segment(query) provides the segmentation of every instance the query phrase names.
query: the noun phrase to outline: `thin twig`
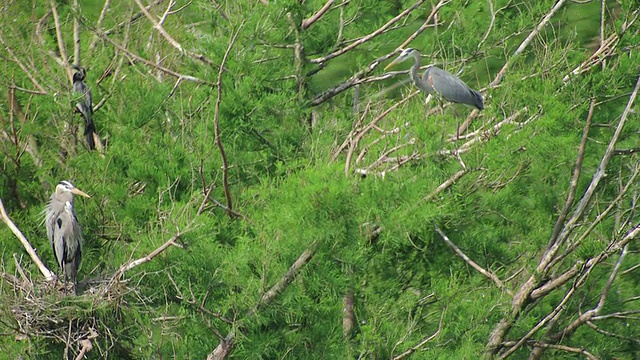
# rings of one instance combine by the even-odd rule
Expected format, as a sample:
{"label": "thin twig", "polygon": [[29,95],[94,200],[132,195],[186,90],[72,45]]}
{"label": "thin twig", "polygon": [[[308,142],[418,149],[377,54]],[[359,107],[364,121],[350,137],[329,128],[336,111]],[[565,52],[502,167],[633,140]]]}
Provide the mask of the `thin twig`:
{"label": "thin twig", "polygon": [[457,247],[446,235],[436,224],[435,229],[441,237],[445,243],[451,247],[458,256],[459,256],[472,267],[477,271],[494,282],[497,286],[508,294],[512,295],[511,291],[505,287],[504,283],[493,273],[483,268],[476,263]]}
{"label": "thin twig", "polygon": [[110,43],[117,49],[122,52],[126,54],[130,57],[145,64],[177,78],[181,78],[185,80],[208,85],[212,87],[216,85],[205,80],[189,75],[185,75],[164,67],[142,57],[134,53],[127,49],[123,46],[117,43],[108,37],[105,33],[101,33],[99,30],[95,29],[96,34],[106,41]]}
{"label": "thin twig", "polygon": [[216,87],[217,87],[217,98],[215,103],[214,118],[214,122],[215,142],[220,152],[222,161],[223,185],[227,206],[227,214],[232,218],[234,215],[232,211],[233,209],[231,193],[229,188],[228,173],[229,166],[228,161],[221,137],[221,132],[219,123],[220,113],[220,106],[222,99],[222,75],[227,58],[241,30],[245,23],[244,19],[236,31],[232,36],[225,52],[221,63],[218,72]]}
{"label": "thin twig", "polygon": [[423,3],[426,0],[418,0],[418,1],[390,20],[382,26],[373,32],[367,35],[345,47],[323,57],[310,60],[310,63],[318,64],[322,64],[329,60],[339,56],[364,43],[370,40],[384,32],[388,28],[395,23],[410,13]]}
{"label": "thin twig", "polygon": [[181,53],[187,55],[192,58],[203,62],[209,65],[214,65],[214,62],[208,58],[204,55],[195,53],[191,51],[184,49],[181,44],[174,39],[171,35],[167,33],[163,26],[157,20],[147,9],[141,2],[140,0],[134,0],[140,9],[143,14],[151,21],[154,27],[165,39],[169,44],[175,48]]}
{"label": "thin twig", "polygon": [[557,239],[563,224],[567,217],[574,200],[582,167],[589,130],[592,122],[592,118],[596,104],[595,99],[592,99],[589,109],[586,123],[583,129],[583,134],[578,151],[574,167],[573,175],[571,179],[569,191],[563,208],[558,217],[553,229],[549,244],[554,243]]}
{"label": "thin twig", "polygon": [[493,88],[497,86],[501,81],[509,67],[514,61],[526,48],[529,44],[540,32],[546,25],[555,14],[564,4],[567,0],[559,0],[554,6],[543,18],[533,31],[529,34],[516,50],[513,54],[507,61],[498,73],[495,78],[488,86],[488,88]]}
{"label": "thin twig", "polygon": [[393,360],[401,360],[411,355],[421,348],[427,343],[435,338],[440,332],[442,328],[443,319],[445,314],[444,310],[441,315],[439,323],[436,332],[429,336],[425,338],[417,344],[413,346],[404,352],[394,357],[393,356]]}

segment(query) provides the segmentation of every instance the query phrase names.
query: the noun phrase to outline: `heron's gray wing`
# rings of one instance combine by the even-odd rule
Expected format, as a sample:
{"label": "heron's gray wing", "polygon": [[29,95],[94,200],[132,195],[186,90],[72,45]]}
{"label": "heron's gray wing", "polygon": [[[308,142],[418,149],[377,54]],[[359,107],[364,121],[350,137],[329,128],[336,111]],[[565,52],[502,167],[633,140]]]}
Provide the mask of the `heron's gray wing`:
{"label": "heron's gray wing", "polygon": [[61,212],[55,219],[53,225],[53,232],[52,237],[54,254],[56,261],[60,267],[64,269],[63,265],[66,260],[66,245],[67,239],[65,236],[65,229],[68,227],[67,222],[64,218],[64,212]]}
{"label": "heron's gray wing", "polygon": [[433,88],[438,95],[448,101],[470,105],[482,109],[483,107],[481,95],[468,87],[465,83],[454,75],[434,66],[427,69],[423,77],[426,82]]}
{"label": "heron's gray wing", "polygon": [[81,94],[82,96],[79,100],[75,107],[80,111],[82,115],[85,120],[85,133],[89,147],[91,150],[95,149],[95,144],[93,136],[95,132],[95,127],[94,123],[92,119],[93,112],[92,107],[92,94],[90,88],[82,81],[74,81],[73,86],[75,94]]}
{"label": "heron's gray wing", "polygon": [[82,113],[86,120],[90,120],[92,115],[92,95],[90,90],[88,86],[82,81],[77,81],[73,83],[74,92],[78,95],[83,96],[79,100],[76,106],[81,113]]}

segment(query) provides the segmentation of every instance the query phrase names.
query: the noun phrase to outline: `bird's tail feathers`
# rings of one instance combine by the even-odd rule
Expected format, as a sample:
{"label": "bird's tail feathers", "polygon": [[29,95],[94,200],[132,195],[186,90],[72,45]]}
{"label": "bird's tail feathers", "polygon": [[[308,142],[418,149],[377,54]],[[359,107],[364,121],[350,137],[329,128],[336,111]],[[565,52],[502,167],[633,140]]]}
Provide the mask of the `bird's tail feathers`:
{"label": "bird's tail feathers", "polygon": [[484,107],[482,95],[478,92],[472,89],[470,89],[471,94],[473,98],[474,104],[479,110],[482,110]]}
{"label": "bird's tail feathers", "polygon": [[95,148],[94,134],[96,133],[95,126],[90,114],[88,114],[82,113],[83,116],[85,120],[85,129],[84,133],[87,139],[87,142],[90,150],[94,150]]}

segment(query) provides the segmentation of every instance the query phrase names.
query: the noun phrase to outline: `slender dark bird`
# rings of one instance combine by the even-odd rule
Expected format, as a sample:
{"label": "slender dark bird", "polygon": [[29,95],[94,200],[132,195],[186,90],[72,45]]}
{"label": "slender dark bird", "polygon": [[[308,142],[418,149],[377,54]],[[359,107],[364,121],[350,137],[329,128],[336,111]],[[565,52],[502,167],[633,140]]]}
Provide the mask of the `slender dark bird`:
{"label": "slender dark bird", "polygon": [[410,59],[414,59],[414,63],[410,71],[410,78],[418,88],[427,93],[448,101],[463,104],[474,107],[480,110],[484,108],[482,95],[471,88],[464,82],[454,75],[433,65],[428,66],[421,78],[418,73],[420,66],[420,55],[418,51],[412,48],[408,48],[403,50],[398,57],[385,67],[386,70],[395,65]]}
{"label": "slender dark bird", "polygon": [[89,198],[90,196],[78,189],[68,181],[61,181],[57,186],[48,203],[45,209],[45,224],[47,232],[47,236],[53,251],[55,259],[58,265],[62,270],[65,281],[71,280],[74,284],[74,293],[77,293],[77,271],[80,265],[83,239],[82,232],[76,216],[73,203],[75,194]]}
{"label": "slender dark bird", "polygon": [[76,71],[73,75],[73,89],[74,93],[79,99],[76,108],[82,115],[85,121],[85,133],[90,151],[95,149],[94,135],[95,133],[95,126],[92,118],[93,116],[92,94],[90,89],[84,82],[86,76],[86,72],[84,68],[79,66],[73,66]]}

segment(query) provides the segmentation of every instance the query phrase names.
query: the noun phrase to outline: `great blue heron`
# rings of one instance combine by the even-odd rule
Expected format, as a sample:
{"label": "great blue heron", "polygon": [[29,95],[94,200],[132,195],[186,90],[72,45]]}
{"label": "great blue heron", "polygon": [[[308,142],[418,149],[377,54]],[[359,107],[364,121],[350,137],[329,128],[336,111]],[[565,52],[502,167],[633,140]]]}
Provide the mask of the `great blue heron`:
{"label": "great blue heron", "polygon": [[84,68],[79,66],[72,67],[77,71],[73,75],[73,88],[74,94],[78,97],[78,101],[75,106],[77,110],[81,113],[85,121],[85,133],[90,151],[95,149],[94,135],[95,131],[95,126],[92,118],[93,114],[92,94],[90,89],[84,82],[86,76],[86,72]]}
{"label": "great blue heron", "polygon": [[55,259],[59,267],[61,268],[66,281],[70,279],[74,282],[74,291],[77,295],[77,272],[81,260],[83,235],[73,207],[74,194],[83,196],[89,198],[90,196],[78,189],[69,181],[61,181],[56,187],[55,191],[51,196],[49,201],[45,209],[45,223],[47,231],[47,236],[53,251]]}
{"label": "great blue heron", "polygon": [[395,65],[412,58],[414,59],[414,64],[410,71],[410,78],[418,88],[427,93],[437,97],[451,102],[460,103],[474,107],[480,110],[484,108],[482,95],[468,86],[464,82],[454,75],[433,65],[428,66],[421,78],[418,74],[420,66],[420,54],[416,49],[408,48],[402,51],[400,55],[384,68],[386,70]]}

